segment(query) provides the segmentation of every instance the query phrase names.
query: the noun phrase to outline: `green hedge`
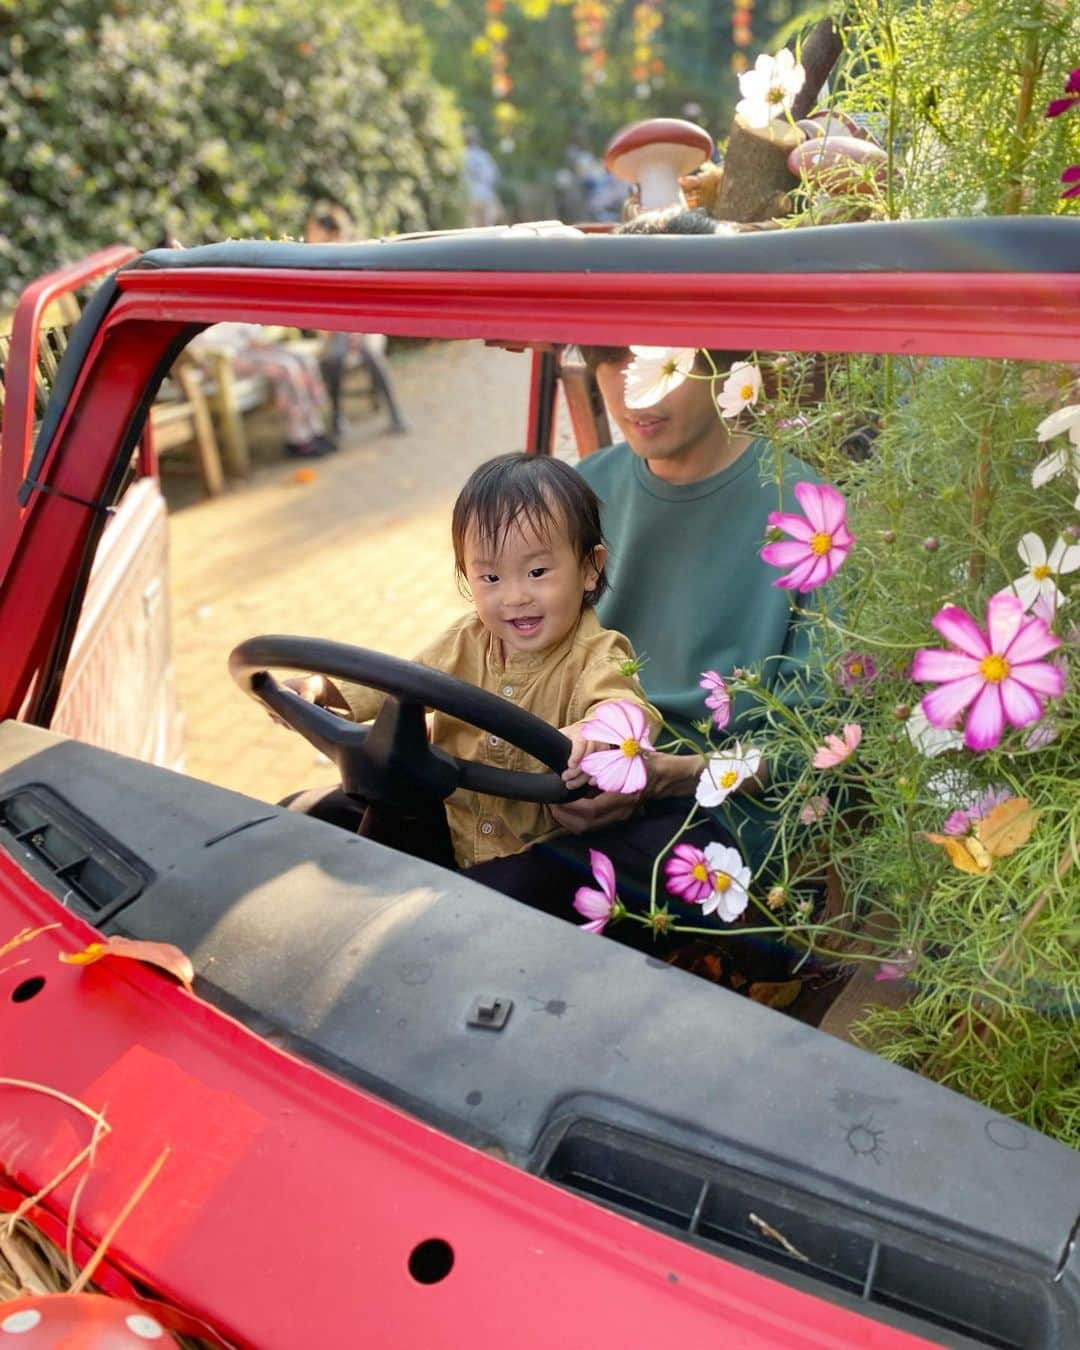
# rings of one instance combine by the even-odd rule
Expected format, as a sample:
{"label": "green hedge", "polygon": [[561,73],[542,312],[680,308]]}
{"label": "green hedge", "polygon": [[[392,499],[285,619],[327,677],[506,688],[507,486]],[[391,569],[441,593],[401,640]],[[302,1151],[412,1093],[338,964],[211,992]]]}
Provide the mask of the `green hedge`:
{"label": "green hedge", "polygon": [[367,235],[460,224],[462,220],[460,119],[451,95],[431,77],[426,35],[384,0],[338,0],[323,6],[304,0],[172,0],[112,0],[0,0],[0,303],[8,303],[28,280],[107,243],[126,241],[149,247],[166,227],[190,244],[231,237],[296,235],[309,198],[326,194],[344,202]]}

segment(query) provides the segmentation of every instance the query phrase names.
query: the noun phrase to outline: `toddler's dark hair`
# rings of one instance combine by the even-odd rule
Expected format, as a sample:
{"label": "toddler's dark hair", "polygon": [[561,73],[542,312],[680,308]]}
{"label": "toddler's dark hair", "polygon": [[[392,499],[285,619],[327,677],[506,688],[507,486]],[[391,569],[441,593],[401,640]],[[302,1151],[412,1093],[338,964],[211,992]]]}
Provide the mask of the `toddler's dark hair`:
{"label": "toddler's dark hair", "polygon": [[[470,476],[454,504],[451,529],[458,585],[465,585],[466,573],[464,552],[466,531],[473,526],[483,544],[498,549],[509,528],[517,521],[527,522],[542,538],[564,528],[579,560],[595,559],[596,550],[604,544],[600,521],[600,502],[592,488],[570,465],[548,456],[519,453],[501,455],[480,465]],[[605,570],[600,566],[595,587],[584,595],[585,604],[595,604],[608,586]]]}

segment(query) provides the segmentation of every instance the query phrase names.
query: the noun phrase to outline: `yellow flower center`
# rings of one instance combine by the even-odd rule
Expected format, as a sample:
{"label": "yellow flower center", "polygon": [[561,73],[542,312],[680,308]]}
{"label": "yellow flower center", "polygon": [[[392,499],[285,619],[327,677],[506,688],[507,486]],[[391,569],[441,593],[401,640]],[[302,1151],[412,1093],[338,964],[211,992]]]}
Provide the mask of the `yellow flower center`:
{"label": "yellow flower center", "polygon": [[696,881],[704,883],[709,880],[708,870],[703,863],[698,863],[691,869],[691,875]]}
{"label": "yellow flower center", "polygon": [[716,891],[722,893],[726,892],[732,883],[732,878],[727,874],[723,872],[716,872],[713,883]]}
{"label": "yellow flower center", "polygon": [[720,786],[726,789],[730,789],[736,785],[739,777],[735,771],[730,769],[720,776]]}
{"label": "yellow flower center", "polygon": [[1033,578],[1040,581],[1051,575],[1051,570],[1048,565],[1044,564],[1032,568],[1031,574]]}
{"label": "yellow flower center", "polygon": [[752,385],[748,383],[741,386],[739,393],[741,399],[749,401],[754,397],[754,390]]}
{"label": "yellow flower center", "polygon": [[861,662],[854,661],[849,663],[848,668],[849,676],[857,678],[863,674],[863,667]]}
{"label": "yellow flower center", "polygon": [[640,746],[638,740],[629,738],[623,741],[620,748],[623,754],[628,758],[633,758],[640,753]]}
{"label": "yellow flower center", "polygon": [[829,552],[832,545],[831,535],[823,532],[816,532],[809,541],[811,550],[816,556],[822,556]]}
{"label": "yellow flower center", "polygon": [[663,363],[661,369],[663,375],[669,377],[679,370],[677,360],[673,358],[670,358]]}
{"label": "yellow flower center", "polygon": [[778,85],[770,88],[768,92],[766,101],[770,104],[774,104],[783,103],[785,96],[785,91],[783,86]]}
{"label": "yellow flower center", "polygon": [[1000,683],[1009,675],[1009,664],[1000,654],[992,653],[980,662],[980,672],[987,681],[993,683]]}

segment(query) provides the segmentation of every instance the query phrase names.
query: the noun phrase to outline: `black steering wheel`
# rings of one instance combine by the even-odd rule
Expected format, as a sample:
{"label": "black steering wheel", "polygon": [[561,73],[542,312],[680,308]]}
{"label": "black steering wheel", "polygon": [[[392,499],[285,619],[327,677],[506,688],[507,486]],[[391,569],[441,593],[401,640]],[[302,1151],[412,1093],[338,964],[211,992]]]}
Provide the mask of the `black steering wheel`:
{"label": "black steering wheel", "polygon": [[[568,790],[560,779],[571,749],[571,741],[541,719],[494,695],[439,671],[383,653],[326,640],[280,635],[254,637],[238,645],[229,656],[229,672],[239,685],[336,764],[346,794],[408,811],[422,794],[441,801],[459,788],[510,799],[557,805],[583,796],[587,788]],[[549,767],[549,773],[511,771],[458,758],[428,743],[425,709],[436,709],[509,742]],[[268,672],[271,667],[299,670],[372,687],[389,695],[372,725],[358,725],[309,702],[279,684]]]}

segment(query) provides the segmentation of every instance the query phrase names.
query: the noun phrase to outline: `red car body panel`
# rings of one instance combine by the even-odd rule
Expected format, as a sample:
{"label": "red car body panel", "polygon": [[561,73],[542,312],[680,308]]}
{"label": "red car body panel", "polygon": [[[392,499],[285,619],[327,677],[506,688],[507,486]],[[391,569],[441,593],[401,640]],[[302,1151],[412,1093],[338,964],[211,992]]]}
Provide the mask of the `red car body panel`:
{"label": "red car body panel", "polygon": [[[155,459],[148,428],[139,446],[138,473],[116,504],[96,553],[58,704],[50,724],[54,729],[96,745],[170,767],[182,766],[182,719],[178,708],[171,657],[168,579],[168,530],[164,500],[157,480]],[[134,247],[114,245],[35,281],[23,292],[12,320],[12,340],[4,381],[4,415],[0,454],[0,498],[12,507],[0,548],[14,545],[22,512],[15,507],[33,443],[39,346],[45,314],[54,304],[138,255]]]}
{"label": "red car body panel", "polygon": [[[23,961],[0,972],[4,1031],[0,1164],[29,1195],[48,1184],[90,1139],[90,1121],[54,1097],[11,1084],[11,1079],[42,1082],[105,1114],[110,1127],[77,1202],[78,1228],[90,1240],[100,1239],[165,1149],[170,1152],[150,1188],[110,1244],[111,1261],[209,1324],[229,1341],[266,1350],[387,1344],[455,1350],[467,1341],[480,1346],[678,1345],[783,1350],[849,1346],[912,1350],[928,1342],[781,1285],[619,1217],[465,1145],[278,1050],[152,969],[116,960],[81,968],[57,960],[96,938],[95,931],[34,886],[8,857],[0,853],[0,932],[57,924],[13,954]],[[454,1277],[425,1286],[409,1276],[409,1253],[431,1238],[450,1242]],[[44,1202],[63,1215],[71,1205],[74,1181],[67,1181]],[[16,1002],[13,993],[37,977],[46,981],[39,994]],[[372,1301],[382,1310],[377,1326],[370,1321]]]}

